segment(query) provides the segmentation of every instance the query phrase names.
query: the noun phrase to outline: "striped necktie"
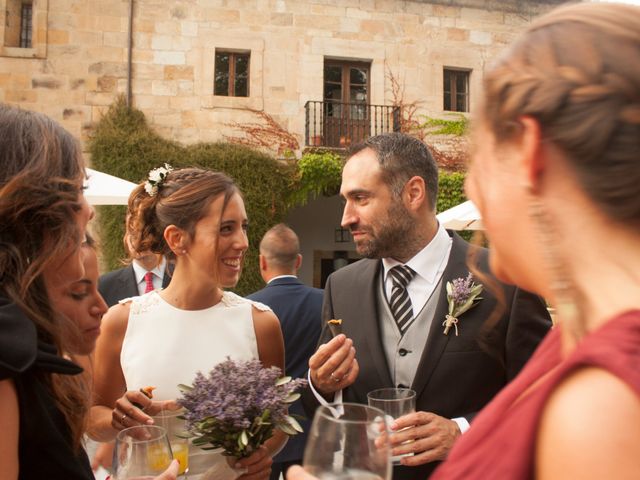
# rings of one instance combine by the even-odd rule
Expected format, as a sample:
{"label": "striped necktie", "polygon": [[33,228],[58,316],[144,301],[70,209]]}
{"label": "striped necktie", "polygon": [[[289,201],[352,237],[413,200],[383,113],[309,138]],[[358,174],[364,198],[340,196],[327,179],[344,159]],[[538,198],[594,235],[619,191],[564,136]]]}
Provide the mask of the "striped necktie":
{"label": "striped necktie", "polygon": [[413,310],[410,298],[406,288],[409,283],[416,273],[410,267],[403,265],[399,265],[392,268],[389,272],[392,279],[392,290],[389,302],[390,308],[400,332],[403,336],[413,320]]}

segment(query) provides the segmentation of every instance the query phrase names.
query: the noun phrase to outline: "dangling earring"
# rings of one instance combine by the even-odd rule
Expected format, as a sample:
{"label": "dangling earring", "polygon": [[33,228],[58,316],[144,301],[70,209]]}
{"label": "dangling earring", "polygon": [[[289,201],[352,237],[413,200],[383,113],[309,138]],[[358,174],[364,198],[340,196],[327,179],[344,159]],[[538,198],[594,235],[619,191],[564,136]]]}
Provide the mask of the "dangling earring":
{"label": "dangling earring", "polygon": [[579,296],[571,279],[567,274],[568,270],[560,258],[557,251],[557,232],[545,208],[539,200],[533,198],[528,205],[528,214],[533,222],[544,259],[544,265],[549,273],[551,283],[550,287],[555,298],[554,307],[557,315],[576,341],[585,333],[584,327],[580,320]]}

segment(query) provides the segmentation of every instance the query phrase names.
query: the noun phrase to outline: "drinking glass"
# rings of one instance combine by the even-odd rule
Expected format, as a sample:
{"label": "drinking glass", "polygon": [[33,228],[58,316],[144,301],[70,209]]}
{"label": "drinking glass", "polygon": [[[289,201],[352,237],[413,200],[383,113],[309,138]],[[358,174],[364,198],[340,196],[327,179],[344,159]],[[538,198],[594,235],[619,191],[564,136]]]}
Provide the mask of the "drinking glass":
{"label": "drinking glass", "polygon": [[387,440],[387,427],[383,412],[378,409],[360,404],[344,403],[321,406],[317,409],[311,426],[304,454],[303,465],[308,472],[322,480],[389,480],[391,476],[390,450]]}
{"label": "drinking glass", "polygon": [[186,422],[183,416],[186,410],[182,409],[173,409],[175,410],[162,409],[160,413],[152,417],[154,420],[154,425],[160,426],[166,430],[173,456],[180,464],[179,475],[187,474],[188,470],[188,465],[189,443],[186,426]]}
{"label": "drinking glass", "polygon": [[[389,425],[396,419],[407,414],[415,412],[416,402],[416,392],[408,388],[385,388],[372,391],[367,394],[368,402],[369,406],[377,408],[384,412],[386,421]],[[400,457],[414,455],[411,453],[402,455],[392,456],[392,462],[395,466],[400,464]]]}
{"label": "drinking glass", "polygon": [[173,457],[168,437],[165,429],[159,426],[137,426],[124,429],[117,434],[116,438],[113,461],[114,479],[119,480],[137,479],[135,480],[151,479],[165,470],[169,465]]}

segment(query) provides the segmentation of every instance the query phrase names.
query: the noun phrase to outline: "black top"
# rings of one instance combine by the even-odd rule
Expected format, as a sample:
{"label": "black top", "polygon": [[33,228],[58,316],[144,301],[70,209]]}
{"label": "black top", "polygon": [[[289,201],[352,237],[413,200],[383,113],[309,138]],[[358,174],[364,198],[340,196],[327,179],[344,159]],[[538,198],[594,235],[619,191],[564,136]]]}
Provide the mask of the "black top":
{"label": "black top", "polygon": [[67,375],[75,375],[83,372],[80,367],[58,355],[55,347],[38,340],[35,326],[25,314],[0,292],[0,380],[12,379],[16,388],[20,413],[19,428],[19,479],[28,480],[52,479],[77,480],[89,480],[94,478],[86,453],[81,447],[78,452],[74,452],[71,446],[70,433],[63,414],[56,406],[53,398],[49,381],[52,373]]}

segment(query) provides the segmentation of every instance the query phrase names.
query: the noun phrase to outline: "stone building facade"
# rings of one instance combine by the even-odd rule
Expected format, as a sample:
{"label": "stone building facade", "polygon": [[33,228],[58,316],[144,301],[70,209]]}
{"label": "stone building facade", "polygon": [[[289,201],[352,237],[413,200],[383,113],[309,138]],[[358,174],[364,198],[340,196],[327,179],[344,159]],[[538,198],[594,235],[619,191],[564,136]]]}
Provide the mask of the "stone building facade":
{"label": "stone building facade", "polygon": [[[561,2],[554,1],[490,0],[175,0],[0,0],[0,101],[47,113],[83,140],[94,123],[119,94],[127,96],[134,106],[142,110],[160,135],[185,143],[216,140],[239,133],[229,124],[256,121],[254,110],[265,112],[305,145],[341,146],[371,132],[394,128],[393,110],[388,108],[401,97],[404,102],[417,102],[418,114],[441,116],[448,109],[474,111],[484,66],[536,16]],[[386,106],[379,120],[370,105]]]}
{"label": "stone building facade", "polygon": [[[49,114],[83,141],[106,109],[122,94],[145,114],[153,128],[165,137],[185,144],[213,141],[244,134],[235,126],[249,122],[265,122],[265,115],[296,137],[299,147],[320,146],[343,147],[370,134],[398,128],[398,104],[414,105],[413,120],[421,121],[423,115],[447,118],[450,111],[474,112],[485,66],[535,17],[562,2],[551,0],[71,0],[0,0],[0,101]],[[304,283],[320,287],[329,273],[357,255],[352,242],[337,239],[333,232],[340,231],[341,204],[337,197],[320,198],[290,212],[287,222],[299,233],[304,261],[299,276]]]}

